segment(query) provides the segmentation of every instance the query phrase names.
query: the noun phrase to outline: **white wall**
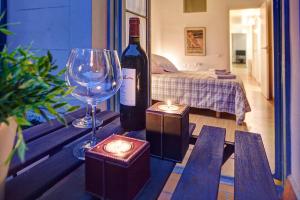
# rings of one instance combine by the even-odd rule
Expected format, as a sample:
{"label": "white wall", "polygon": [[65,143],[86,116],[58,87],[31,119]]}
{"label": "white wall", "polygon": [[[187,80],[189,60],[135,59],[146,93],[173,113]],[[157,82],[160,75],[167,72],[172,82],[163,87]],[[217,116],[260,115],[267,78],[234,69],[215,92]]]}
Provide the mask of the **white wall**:
{"label": "white wall", "polygon": [[[253,28],[260,13],[260,10],[256,8],[256,9],[251,8],[253,9],[240,9],[230,10],[230,46],[230,57],[231,61],[229,62],[231,63],[235,60],[235,56],[234,58],[235,53],[232,47],[232,34],[235,33],[242,33],[246,34],[247,38],[246,47],[246,56],[247,62],[246,60],[248,74],[253,76],[252,72],[255,71],[254,66],[255,68],[253,57],[253,51],[254,47],[253,42]],[[232,64],[231,65],[232,68]]]}
{"label": "white wall", "polygon": [[291,175],[293,187],[295,191],[298,195],[299,200],[300,198],[300,122],[299,124],[300,118],[300,89],[299,91],[300,81],[299,77],[300,71],[300,60],[299,56],[300,48],[300,40],[299,36],[300,32],[299,21],[299,0],[290,0],[290,25],[291,29],[290,33],[291,39],[291,66],[292,64],[291,73],[291,132],[291,161],[292,159],[291,168]]}
{"label": "white wall", "polygon": [[[151,31],[152,36],[151,43],[152,53],[160,54],[167,57],[173,61],[179,69],[192,68],[199,63],[210,66],[222,68],[225,67],[229,69],[230,61],[230,55],[229,14],[229,9],[254,8],[259,7],[264,0],[254,0],[250,1],[234,0],[207,0],[207,12],[199,13],[183,13],[183,0],[151,0],[151,18],[152,22]],[[207,31],[207,38],[206,42],[207,48],[207,56],[185,56],[184,45],[184,27],[206,27]]]}
{"label": "white wall", "polygon": [[[183,13],[183,4],[182,0],[152,0],[152,28],[151,32],[152,34],[152,53],[160,54],[167,57],[174,62],[179,69],[183,69],[194,65],[197,63],[202,63],[209,66],[229,69],[229,10],[227,5],[227,1],[213,0],[207,1],[207,12],[197,13]],[[206,56],[185,56],[184,39],[184,27],[206,27]]]}
{"label": "white wall", "polygon": [[252,35],[253,41],[253,54],[252,67],[251,74],[254,79],[260,84],[261,84],[262,80],[261,81],[262,75],[262,70],[261,59],[262,55],[261,48],[261,39],[262,35],[261,28],[261,23],[259,20],[253,27],[253,31]]}
{"label": "white wall", "polygon": [[162,17],[161,13],[160,4],[159,5],[160,0],[151,0],[151,25],[152,23],[151,30],[151,49],[152,53],[159,54],[160,56],[163,52],[162,51],[162,21]]}

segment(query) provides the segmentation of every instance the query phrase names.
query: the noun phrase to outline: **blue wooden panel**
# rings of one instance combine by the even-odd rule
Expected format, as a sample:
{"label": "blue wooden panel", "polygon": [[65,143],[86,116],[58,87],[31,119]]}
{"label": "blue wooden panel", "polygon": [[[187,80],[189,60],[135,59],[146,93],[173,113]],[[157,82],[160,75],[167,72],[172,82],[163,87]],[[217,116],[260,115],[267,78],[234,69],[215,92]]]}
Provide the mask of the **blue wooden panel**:
{"label": "blue wooden panel", "polygon": [[69,4],[69,0],[29,0],[31,1],[23,0],[8,0],[8,3],[11,5],[13,5],[13,8],[14,10],[33,9],[48,8],[62,6],[68,6]]}
{"label": "blue wooden panel", "polygon": [[219,186],[222,163],[223,160],[224,146],[226,131],[224,128],[213,127],[209,126],[203,126],[203,127],[196,142],[195,146],[190,156],[186,166],[173,194],[172,200],[190,200],[194,199],[201,200],[217,199]]}
{"label": "blue wooden panel", "polygon": [[283,125],[283,88],[284,86],[282,74],[282,23],[281,18],[282,20],[282,6],[281,0],[273,0],[273,18],[274,24],[273,22],[274,35],[273,39],[274,45],[274,88],[275,96],[274,100],[275,108],[275,151],[276,149],[275,156],[275,178],[282,180],[284,179],[284,172],[283,174],[284,169],[283,162],[284,164],[283,155],[283,148],[284,150],[283,141],[284,128]]}
{"label": "blue wooden panel", "polygon": [[268,161],[263,144],[261,136],[258,134],[240,131],[235,131],[235,144],[234,183],[234,198],[237,200],[251,200],[255,199],[272,200],[279,199],[276,192],[276,189]]}
{"label": "blue wooden panel", "polygon": [[[9,36],[7,42],[8,47],[12,49],[19,45],[26,46],[33,42],[32,49],[37,55],[44,55],[49,49],[52,54],[54,59],[60,70],[66,67],[65,66],[69,55],[70,48],[91,48],[92,44],[92,1],[72,0],[32,0],[28,1],[20,0],[8,0],[8,22],[19,22],[20,24],[10,26],[9,29],[15,33],[13,36]],[[70,103],[76,105],[85,103],[83,103],[71,97],[69,100]]]}
{"label": "blue wooden panel", "polygon": [[[27,45],[33,42],[33,48],[37,49],[64,50],[68,50],[75,47],[90,48],[92,45],[92,1],[73,0],[71,1],[61,0],[63,1],[53,0],[39,1],[35,0],[29,3],[25,6],[23,0],[13,0],[9,2],[8,9],[9,14],[8,18],[9,22],[18,22],[21,24],[9,26],[11,31],[15,32],[15,35],[9,37],[8,42],[9,48],[13,48],[19,45]],[[65,4],[69,2],[69,5]],[[17,6],[20,9],[16,9]]]}
{"label": "blue wooden panel", "polygon": [[283,16],[284,22],[284,46],[285,44],[284,51],[284,56],[285,62],[284,69],[285,75],[284,73],[285,79],[285,111],[285,130],[286,128],[285,135],[285,158],[286,162],[285,169],[285,174],[287,175],[291,174],[291,48],[290,27],[290,5],[289,0],[284,0],[284,18]]}
{"label": "blue wooden panel", "polygon": [[[59,8],[54,8],[33,10],[21,11],[14,11],[9,12],[8,16],[8,22],[16,22],[21,23],[16,25],[12,25],[8,28],[16,35],[8,36],[8,43],[11,48],[20,45],[20,44],[25,45],[32,43],[34,48],[51,49],[68,49],[69,45],[69,34],[70,30],[69,21],[68,15],[69,11],[68,7],[63,7]],[[10,11],[10,7],[7,8]]]}
{"label": "blue wooden panel", "polygon": [[69,2],[71,3],[70,7],[70,47],[72,48],[76,47],[81,48],[91,48],[92,46],[92,2],[91,0],[85,1],[87,0],[73,0]]}

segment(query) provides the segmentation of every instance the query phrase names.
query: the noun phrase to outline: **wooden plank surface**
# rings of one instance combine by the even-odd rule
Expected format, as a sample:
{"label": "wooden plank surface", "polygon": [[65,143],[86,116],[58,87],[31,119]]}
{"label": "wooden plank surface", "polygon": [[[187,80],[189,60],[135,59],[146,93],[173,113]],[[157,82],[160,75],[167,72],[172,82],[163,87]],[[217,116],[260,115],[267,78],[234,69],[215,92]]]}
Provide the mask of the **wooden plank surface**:
{"label": "wooden plank surface", "polygon": [[189,159],[173,195],[171,199],[178,200],[191,199],[191,200],[195,199],[204,200],[217,199],[218,191],[221,169],[223,158],[225,135],[226,130],[222,128],[213,127],[209,126],[203,126],[200,135],[197,140],[194,148]]}
{"label": "wooden plank surface", "polygon": [[[27,143],[38,138],[43,136],[54,131],[64,127],[64,124],[60,123],[57,119],[54,119],[47,122],[45,122],[27,129],[23,131],[23,134],[25,142]],[[65,118],[68,124],[70,124],[74,119],[83,117],[84,115],[85,117],[86,109],[87,108],[81,108],[83,109],[79,109],[76,111],[66,115]]]}
{"label": "wooden plank surface", "polygon": [[[146,140],[146,131],[144,130],[142,131],[137,131],[127,132],[125,135],[129,137],[138,138],[136,139]],[[191,137],[194,130],[195,130],[196,124],[192,123],[189,123],[189,133],[190,137]]]}
{"label": "wooden plank surface", "polygon": [[171,161],[164,160],[158,159],[160,158],[151,157],[150,161],[151,163],[151,176],[150,180],[140,193],[137,195],[136,200],[156,200],[159,196],[165,185],[175,166],[176,163]]}
{"label": "wooden plank surface", "polygon": [[[50,154],[52,154],[58,151],[65,145],[77,139],[90,132],[90,129],[84,129],[76,128],[72,126],[67,126],[69,127],[64,127],[46,135],[30,142],[27,144],[28,150],[25,156],[25,162],[21,162],[16,154],[10,164],[9,175],[17,173],[20,170],[38,160]],[[116,118],[119,114],[108,111],[104,111],[96,115],[97,117],[103,120],[105,124]]]}
{"label": "wooden plank surface", "polygon": [[[6,197],[21,197],[19,198],[7,198],[10,199],[29,199],[33,197],[37,197],[43,193],[45,193],[38,199],[94,199],[93,197],[85,192],[84,183],[84,166],[79,163],[79,167],[64,178],[60,180],[57,184],[53,185],[57,177],[61,178],[61,171],[68,168],[73,170],[74,166],[78,166],[78,160],[72,156],[72,152],[70,151],[73,147],[73,145],[53,156],[56,160],[52,160],[48,159],[46,164],[39,168],[30,170],[31,175],[20,175],[19,180],[15,179],[15,183],[17,183],[18,187],[12,183],[8,186],[11,196]],[[154,175],[138,195],[137,199],[147,199],[151,200],[157,199],[170,175],[175,166],[174,162],[157,159],[151,157],[151,174]],[[122,133],[123,129],[121,128],[119,118],[117,118],[107,125],[98,131],[97,136],[101,140],[102,140],[112,134]],[[56,163],[63,157],[69,158],[61,165],[62,170],[57,170],[52,172],[52,176],[46,176],[45,174],[48,174],[49,168]],[[26,194],[21,192],[17,195],[14,191],[23,191],[19,188],[31,177],[42,177],[34,182],[36,183],[25,188]],[[43,173],[44,177],[39,176]],[[48,191],[45,190],[48,186]],[[55,157],[61,157],[58,159]]]}
{"label": "wooden plank surface", "polygon": [[265,151],[261,137],[259,134],[249,133],[248,132],[236,131],[235,134],[235,173],[234,186],[235,184],[234,196],[236,200],[249,200],[251,199],[256,200],[260,199],[269,200],[278,199],[274,182],[272,176],[270,168]]}
{"label": "wooden plank surface", "polygon": [[[73,156],[73,149],[76,144],[81,141],[85,140],[91,136],[89,133],[88,135],[52,156],[48,159],[40,164],[35,166],[29,170],[7,182],[6,189],[6,200],[15,200],[34,199],[40,196],[59,181],[79,167],[79,166],[84,163]],[[120,124],[119,117],[97,131],[97,136],[99,140],[103,140],[112,134],[118,133],[120,129]],[[84,179],[83,182],[84,185]]]}
{"label": "wooden plank surface", "polygon": [[[69,199],[73,199],[88,200],[97,199],[85,192],[85,176],[84,165],[82,165],[72,173],[63,179],[40,198],[40,200],[46,200]],[[153,200],[157,199],[163,188],[174,167],[175,167],[175,163],[170,161],[162,160],[153,157],[152,156],[150,160],[151,166],[151,176],[150,180],[136,198],[138,200]]]}

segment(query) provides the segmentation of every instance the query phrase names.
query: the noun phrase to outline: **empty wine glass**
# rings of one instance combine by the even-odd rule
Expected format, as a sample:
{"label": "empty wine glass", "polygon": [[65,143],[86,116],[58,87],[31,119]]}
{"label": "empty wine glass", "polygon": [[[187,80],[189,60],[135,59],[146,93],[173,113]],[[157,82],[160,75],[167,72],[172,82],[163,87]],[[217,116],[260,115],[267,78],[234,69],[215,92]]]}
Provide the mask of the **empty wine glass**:
{"label": "empty wine glass", "polygon": [[[92,123],[91,110],[89,105],[87,105],[86,110],[86,115],[84,117],[76,119],[73,122],[72,120],[72,125],[77,128],[92,128]],[[96,119],[96,127],[100,126],[103,123],[100,120]]]}
{"label": "empty wine glass", "polygon": [[117,52],[103,49],[83,49],[75,48],[77,49],[72,49],[67,63],[66,80],[69,86],[75,87],[74,92],[73,90],[72,95],[78,99],[91,105],[92,109],[92,137],[88,140],[81,143],[76,146],[73,151],[74,155],[79,159],[84,160],[85,152],[86,150],[91,148],[96,145],[97,141],[96,134],[96,123],[95,119],[96,109],[96,105],[108,99],[116,93],[121,86],[122,80],[121,68]]}

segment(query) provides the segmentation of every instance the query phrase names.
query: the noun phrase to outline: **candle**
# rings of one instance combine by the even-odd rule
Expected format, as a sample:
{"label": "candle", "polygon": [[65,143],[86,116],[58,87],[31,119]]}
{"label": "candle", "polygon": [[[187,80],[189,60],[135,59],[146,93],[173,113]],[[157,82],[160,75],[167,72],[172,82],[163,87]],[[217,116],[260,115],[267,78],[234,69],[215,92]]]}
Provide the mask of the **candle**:
{"label": "candle", "polygon": [[133,148],[133,144],[130,142],[122,140],[115,140],[108,143],[104,146],[104,149],[106,152],[114,154],[118,156],[122,156],[123,154],[128,152],[129,151]]}
{"label": "candle", "polygon": [[157,107],[161,110],[168,112],[176,111],[180,108],[178,106],[174,105],[173,106],[170,100],[167,100],[167,104],[160,105]]}

